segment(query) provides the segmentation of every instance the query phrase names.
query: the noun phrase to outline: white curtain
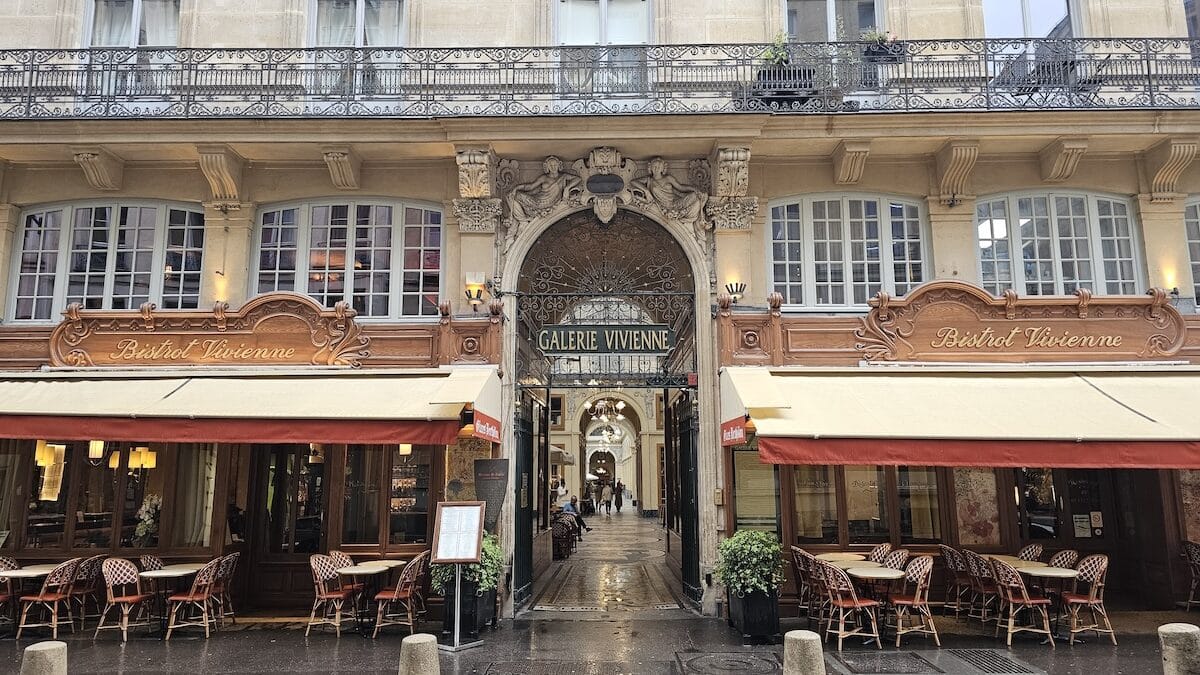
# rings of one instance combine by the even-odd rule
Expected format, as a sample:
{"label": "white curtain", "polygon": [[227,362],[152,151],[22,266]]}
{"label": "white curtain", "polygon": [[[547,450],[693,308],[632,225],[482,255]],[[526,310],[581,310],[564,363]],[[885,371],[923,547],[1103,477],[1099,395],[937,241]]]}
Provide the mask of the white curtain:
{"label": "white curtain", "polygon": [[601,44],[601,33],[600,4],[599,0],[567,0],[559,3],[558,24],[559,44],[576,46]]}
{"label": "white curtain", "polygon": [[141,28],[139,34],[139,45],[157,47],[178,45],[178,24],[180,4],[179,0],[142,0],[142,7]]}
{"label": "white curtain", "polygon": [[354,0],[318,0],[317,5],[316,36],[316,46],[350,47],[355,45],[355,22],[356,6]]}
{"label": "white curtain", "polygon": [[92,46],[101,47],[131,47],[133,23],[133,10],[134,0],[95,0],[95,8],[93,20],[92,41]]}
{"label": "white curtain", "polygon": [[172,529],[172,545],[180,547],[203,547],[209,545],[215,483],[216,449],[214,445],[179,445],[177,453],[176,489],[173,495],[176,501],[174,519],[175,525]]}
{"label": "white curtain", "polygon": [[650,42],[650,33],[651,17],[649,13],[651,3],[646,0],[609,0],[608,4],[607,29],[607,43],[613,45],[646,44]]}
{"label": "white curtain", "polygon": [[402,0],[365,0],[365,46],[374,47],[391,47],[400,46],[403,42],[401,33],[403,8]]}

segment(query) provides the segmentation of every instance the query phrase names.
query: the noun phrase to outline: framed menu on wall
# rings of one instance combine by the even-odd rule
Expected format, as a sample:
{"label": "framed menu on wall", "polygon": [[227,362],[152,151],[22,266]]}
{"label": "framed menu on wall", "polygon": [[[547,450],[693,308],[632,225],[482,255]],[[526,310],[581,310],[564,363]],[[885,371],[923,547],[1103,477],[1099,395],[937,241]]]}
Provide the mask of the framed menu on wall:
{"label": "framed menu on wall", "polygon": [[478,563],[481,559],[485,502],[481,501],[469,502],[441,502],[437,504],[431,562],[436,563]]}

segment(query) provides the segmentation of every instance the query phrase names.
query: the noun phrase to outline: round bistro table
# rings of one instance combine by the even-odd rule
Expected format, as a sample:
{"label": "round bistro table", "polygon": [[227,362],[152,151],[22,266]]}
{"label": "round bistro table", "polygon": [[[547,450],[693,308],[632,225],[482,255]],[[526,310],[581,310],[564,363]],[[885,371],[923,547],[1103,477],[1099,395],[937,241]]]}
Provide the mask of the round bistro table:
{"label": "round bistro table", "polygon": [[167,588],[171,582],[196,574],[200,566],[173,566],[155,570],[150,570],[139,572],[139,577],[148,580],[153,584],[156,603],[159,613],[159,638],[165,640],[167,629],[167,597],[171,589]]}
{"label": "round bistro table", "polygon": [[11,624],[15,635],[19,619],[19,610],[20,602],[16,600],[20,597],[23,583],[27,580],[34,580],[47,577],[52,569],[58,565],[38,565],[12,570],[0,571],[0,579],[6,579],[15,582],[14,601],[8,603],[12,606]]}
{"label": "round bistro table", "polygon": [[832,552],[828,553],[823,553],[815,555],[817,559],[829,562],[836,561],[862,561],[866,559],[865,555],[847,552]]}
{"label": "round bistro table", "polygon": [[826,561],[831,565],[844,570],[882,567],[881,563],[872,562],[863,560],[841,560],[837,561]]}
{"label": "round bistro table", "polygon": [[391,567],[380,564],[372,564],[364,563],[335,570],[341,576],[350,577],[355,584],[361,579],[364,579],[362,593],[359,600],[359,607],[356,612],[356,622],[363,637],[369,637],[374,628],[375,618],[371,613],[369,604],[381,590],[381,575],[385,575],[390,572]]}
{"label": "round bistro table", "polygon": [[1063,607],[1062,596],[1066,581],[1077,578],[1079,574],[1078,570],[1067,568],[1043,566],[1041,567],[1034,567],[1016,568],[1020,574],[1030,577],[1034,577],[1051,581],[1057,581],[1058,589],[1058,601],[1055,605],[1055,612],[1053,632],[1057,637]]}

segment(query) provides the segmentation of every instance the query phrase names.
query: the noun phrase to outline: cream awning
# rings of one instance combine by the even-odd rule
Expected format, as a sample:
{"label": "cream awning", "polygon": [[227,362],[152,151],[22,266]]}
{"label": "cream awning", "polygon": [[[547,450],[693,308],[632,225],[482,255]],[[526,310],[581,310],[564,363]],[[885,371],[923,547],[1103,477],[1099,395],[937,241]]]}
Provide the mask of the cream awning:
{"label": "cream awning", "polygon": [[[805,369],[725,368],[722,373],[723,421],[748,415],[755,427],[761,448],[775,460],[828,459],[836,450],[849,455],[834,463],[858,462],[959,464],[975,455],[966,465],[1044,465],[1057,460],[1080,466],[1190,466],[1200,431],[1200,369],[1191,366],[1117,369],[1065,368],[887,368]],[[1031,455],[1015,456],[1013,448],[1022,443],[1062,444],[1056,447],[1068,456]],[[978,444],[970,451],[963,441],[981,441],[1004,451],[993,457]],[[1122,457],[1105,456],[1097,442],[1120,445]],[[1170,448],[1138,444],[1181,443]],[[806,442],[786,444],[774,439],[799,439]],[[888,446],[884,456],[869,449]],[[869,447],[868,440],[887,442]],[[800,444],[813,452],[798,452]]]}
{"label": "cream awning", "polygon": [[[212,369],[189,371],[75,371],[0,375],[0,436],[14,438],[149,440],[198,440],[227,441],[248,436],[247,442],[283,442],[294,440],[309,442],[389,442],[401,436],[419,438],[411,442],[451,441],[458,430],[460,413],[467,404],[498,410],[500,385],[495,367],[457,367],[434,370],[334,370],[316,369],[235,371]],[[363,439],[355,441],[353,427],[357,427]],[[285,431],[291,424],[297,431]]]}

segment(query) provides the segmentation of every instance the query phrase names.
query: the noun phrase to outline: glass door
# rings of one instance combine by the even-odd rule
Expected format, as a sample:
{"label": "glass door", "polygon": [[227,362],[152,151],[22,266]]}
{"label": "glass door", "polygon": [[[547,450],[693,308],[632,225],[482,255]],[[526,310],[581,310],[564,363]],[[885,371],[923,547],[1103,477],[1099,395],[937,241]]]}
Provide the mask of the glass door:
{"label": "glass door", "polygon": [[1079,550],[1083,556],[1089,551],[1107,550],[1112,543],[1115,527],[1110,518],[1112,499],[1111,484],[1102,470],[1024,468],[1016,470],[1015,494],[1021,543],[1042,543],[1048,551],[1069,548]]}
{"label": "glass door", "polygon": [[258,492],[263,520],[259,525],[261,550],[268,560],[307,559],[310,554],[326,551],[326,513],[324,456],[311,452],[307,446],[293,445],[273,445],[264,447],[265,452],[259,452]]}

